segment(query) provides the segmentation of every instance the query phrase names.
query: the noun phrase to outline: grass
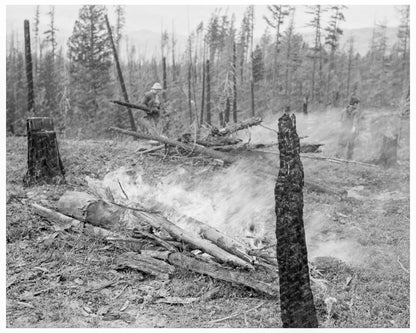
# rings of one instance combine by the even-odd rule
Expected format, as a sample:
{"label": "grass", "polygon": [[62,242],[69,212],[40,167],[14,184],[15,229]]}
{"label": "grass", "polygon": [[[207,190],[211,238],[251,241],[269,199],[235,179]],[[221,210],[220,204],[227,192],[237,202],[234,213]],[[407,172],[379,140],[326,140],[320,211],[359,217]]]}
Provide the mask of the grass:
{"label": "grass", "polygon": [[[50,223],[33,213],[28,203],[34,201],[54,206],[61,195],[67,190],[86,190],[85,176],[101,178],[108,172],[123,166],[141,168],[149,181],[156,180],[179,166],[192,173],[208,168],[208,174],[215,174],[215,167],[203,160],[150,156],[142,157],[135,151],[140,143],[132,140],[98,141],[59,140],[60,149],[66,173],[67,184],[59,186],[47,185],[23,188],[22,179],[26,169],[26,138],[7,137],[7,245],[7,327],[252,327],[281,327],[278,299],[266,298],[248,289],[182,270],[178,270],[169,282],[163,283],[130,269],[118,270],[113,259],[124,250],[98,237],[72,232],[56,232]],[[409,267],[409,169],[404,166],[383,170],[377,170],[355,166],[346,166],[318,161],[304,160],[305,177],[322,179],[338,187],[349,188],[364,185],[368,193],[366,200],[342,199],[323,194],[306,191],[304,213],[310,253],[318,254],[313,265],[322,273],[314,277],[322,279],[312,284],[320,327],[409,327],[409,275],[399,265],[398,258],[405,268]],[[216,298],[209,301],[175,306],[154,302],[161,295],[184,297],[197,297],[218,285],[221,289]],[[337,300],[329,316],[325,300],[331,296]],[[345,260],[329,258],[330,252],[345,256]],[[99,290],[99,286],[114,280],[114,285]]]}

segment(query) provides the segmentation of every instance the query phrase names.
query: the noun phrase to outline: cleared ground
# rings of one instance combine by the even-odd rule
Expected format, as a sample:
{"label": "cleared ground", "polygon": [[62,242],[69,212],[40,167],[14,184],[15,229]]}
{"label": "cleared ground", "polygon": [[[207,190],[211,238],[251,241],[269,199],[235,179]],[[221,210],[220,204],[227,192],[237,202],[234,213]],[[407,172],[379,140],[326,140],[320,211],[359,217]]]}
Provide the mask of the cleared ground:
{"label": "cleared ground", "polygon": [[[103,179],[105,174],[122,166],[142,169],[145,180],[156,183],[181,167],[189,178],[206,180],[228,171],[206,159],[185,157],[141,156],[136,150],[139,143],[123,138],[111,141],[91,141],[59,140],[61,153],[66,172],[67,185],[57,186],[48,185],[22,188],[22,178],[26,170],[26,138],[7,137],[7,327],[277,327],[281,326],[278,299],[270,299],[247,289],[184,271],[178,271],[170,281],[161,282],[130,269],[118,270],[114,265],[114,257],[123,250],[102,239],[80,234],[54,231],[51,224],[33,213],[28,202],[55,203],[66,190],[86,190],[85,176]],[[304,215],[310,259],[322,273],[319,281],[312,284],[320,327],[409,327],[409,191],[409,178],[408,147],[402,146],[400,152],[400,164],[390,169],[380,169],[303,159],[306,179],[320,179],[334,186],[347,189],[349,196],[343,199],[325,194],[305,191]],[[171,305],[155,303],[162,296],[196,297],[217,286],[222,288],[214,300],[186,305]],[[263,234],[273,231],[273,216],[267,221],[259,221]],[[337,299],[331,310],[325,303],[329,296]],[[273,186],[273,179],[267,181],[265,188]]]}

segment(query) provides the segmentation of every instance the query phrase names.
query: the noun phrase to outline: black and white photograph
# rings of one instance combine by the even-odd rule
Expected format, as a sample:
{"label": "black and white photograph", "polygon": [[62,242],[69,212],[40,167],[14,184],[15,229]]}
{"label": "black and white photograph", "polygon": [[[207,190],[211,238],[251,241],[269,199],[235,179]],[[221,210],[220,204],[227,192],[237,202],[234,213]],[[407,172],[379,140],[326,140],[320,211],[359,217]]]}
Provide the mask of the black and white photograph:
{"label": "black and white photograph", "polygon": [[5,21],[2,36],[5,175],[4,236],[4,328],[43,328],[248,329],[314,328],[323,329],[357,328],[410,329],[414,326],[411,286],[411,184],[411,91],[411,32],[415,9],[408,3],[357,4],[347,0],[343,3],[226,4],[129,4],[11,3],[3,5]]}

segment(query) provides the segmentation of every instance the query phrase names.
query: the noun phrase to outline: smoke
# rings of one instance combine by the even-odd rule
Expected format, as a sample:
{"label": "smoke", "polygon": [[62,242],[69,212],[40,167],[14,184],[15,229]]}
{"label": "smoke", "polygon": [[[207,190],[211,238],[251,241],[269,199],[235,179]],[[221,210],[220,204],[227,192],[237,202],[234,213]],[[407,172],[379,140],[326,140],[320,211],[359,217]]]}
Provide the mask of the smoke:
{"label": "smoke", "polygon": [[[146,182],[143,177],[143,170],[122,168],[108,174],[104,178],[100,186],[101,188],[109,187],[114,197],[119,199],[124,197],[120,184],[131,202],[139,202],[144,197],[155,200],[171,207],[180,213],[189,216],[214,227],[228,235],[255,247],[273,242],[274,236],[274,181],[271,177],[257,176],[253,170],[251,164],[246,161],[242,161],[215,175],[194,174],[190,171],[180,168],[160,179],[157,183],[152,185]],[[91,178],[88,183],[92,183]]]}
{"label": "smoke", "polygon": [[305,230],[309,261],[317,257],[333,257],[352,265],[361,265],[365,260],[367,250],[360,244],[356,240],[339,235],[334,224],[329,208],[320,207],[322,208],[318,210],[311,210],[310,213],[305,216]]}
{"label": "smoke", "polygon": [[[100,186],[110,188],[115,198],[125,198],[121,186],[131,202],[140,202],[144,196],[170,206],[180,213],[189,216],[214,227],[228,235],[245,243],[251,247],[258,248],[275,243],[275,214],[274,187],[278,169],[278,156],[270,154],[271,159],[265,161],[264,156],[255,155],[250,158],[243,159],[228,168],[214,173],[211,169],[195,171],[183,168],[179,168],[151,183],[144,178],[145,171],[139,168],[131,169],[122,168],[106,175]],[[333,222],[330,209],[316,202],[306,202],[304,210],[305,229],[310,259],[319,256],[333,256],[350,263],[358,263],[362,258],[362,247],[355,240],[343,238],[331,232]],[[323,154],[327,156],[335,155],[338,147],[339,133],[342,129],[339,112],[332,110],[327,112],[305,115],[301,114],[297,116],[297,127],[299,136],[306,137],[304,141],[315,143],[323,143]],[[248,130],[239,132],[239,137],[254,144],[266,144],[277,143],[277,133],[260,126],[256,126]],[[277,129],[278,115],[264,121],[265,126]],[[362,123],[364,127],[373,118],[369,117]],[[268,148],[278,153],[277,147]],[[370,126],[371,131],[375,133],[376,129]]]}
{"label": "smoke", "polygon": [[[384,135],[391,138],[398,134],[403,144],[399,145],[398,158],[409,160],[409,131],[408,126],[401,121],[398,114],[389,110],[370,110],[362,109],[360,111],[361,115],[356,130],[356,135],[353,159],[358,161],[371,162],[378,158],[383,147],[382,135]],[[302,143],[320,143],[324,145],[321,148],[323,155],[330,157],[338,157],[345,158],[345,148],[341,146],[342,135],[351,130],[341,120],[342,109],[329,109],[325,111],[306,114],[300,113],[296,114],[297,126],[297,131]],[[278,119],[282,114],[275,114],[264,119],[262,125],[275,130],[273,131],[260,126],[251,127],[251,129],[239,132],[238,137],[244,140],[246,143],[249,139],[251,144],[270,144],[277,143],[277,129]]]}

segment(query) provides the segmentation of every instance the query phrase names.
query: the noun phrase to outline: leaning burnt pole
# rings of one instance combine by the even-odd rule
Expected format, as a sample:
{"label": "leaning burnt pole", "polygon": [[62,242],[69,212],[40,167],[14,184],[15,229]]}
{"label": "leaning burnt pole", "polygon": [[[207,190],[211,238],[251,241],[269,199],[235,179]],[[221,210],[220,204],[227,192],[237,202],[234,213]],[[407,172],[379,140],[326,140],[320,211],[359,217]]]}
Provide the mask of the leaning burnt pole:
{"label": "leaning burnt pole", "polygon": [[[119,61],[116,47],[113,39],[111,27],[108,19],[107,15],[105,15],[105,19],[110,41],[112,48],[115,62],[119,80],[123,95],[124,101],[129,104],[129,100],[126,88]],[[137,128],[135,123],[133,114],[130,108],[127,108],[130,122],[131,130],[133,131],[137,131]]]}
{"label": "leaning burnt pole", "polygon": [[285,113],[278,121],[278,145],[280,153],[280,167],[278,176],[275,186],[275,210],[277,218],[276,225],[277,255],[279,274],[281,318],[285,328],[311,328],[318,327],[315,307],[310,285],[308,261],[303,219],[303,196],[304,174],[303,167],[299,156],[300,150],[300,141],[296,131],[296,118]]}

